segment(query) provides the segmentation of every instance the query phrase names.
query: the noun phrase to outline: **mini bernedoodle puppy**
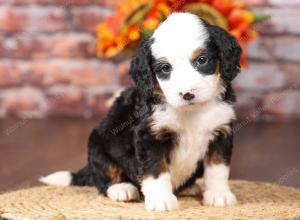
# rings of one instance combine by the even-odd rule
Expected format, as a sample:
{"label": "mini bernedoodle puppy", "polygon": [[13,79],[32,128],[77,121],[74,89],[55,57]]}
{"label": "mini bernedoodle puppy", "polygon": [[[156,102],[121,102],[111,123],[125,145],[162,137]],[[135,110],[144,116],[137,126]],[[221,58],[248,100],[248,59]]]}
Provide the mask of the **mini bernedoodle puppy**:
{"label": "mini bernedoodle puppy", "polygon": [[96,186],[100,193],[116,201],[131,201],[144,198],[146,209],[158,211],[174,210],[180,208],[176,195],[185,194],[191,195],[199,193],[199,189],[195,182],[198,177],[203,177],[204,181],[203,198],[203,205],[220,206],[232,205],[236,204],[236,198],[231,191],[228,183],[230,162],[233,144],[233,136],[232,123],[235,118],[233,107],[235,97],[230,83],[240,71],[240,62],[241,49],[235,39],[224,30],[216,26],[212,26],[195,15],[188,13],[173,13],[158,27],[150,38],[142,41],[136,55],[131,62],[130,74],[136,84],[126,89],[115,101],[105,118],[91,133],[88,143],[88,165],[76,173],[65,171],[60,171],[41,178],[42,183],[62,185]]}

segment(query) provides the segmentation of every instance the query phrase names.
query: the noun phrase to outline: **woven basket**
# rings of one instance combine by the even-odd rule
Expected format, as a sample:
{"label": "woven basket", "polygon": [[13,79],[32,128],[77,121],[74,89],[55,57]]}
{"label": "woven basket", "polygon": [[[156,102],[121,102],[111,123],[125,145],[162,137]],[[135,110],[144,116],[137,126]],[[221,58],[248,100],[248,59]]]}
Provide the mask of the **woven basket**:
{"label": "woven basket", "polygon": [[22,219],[31,220],[35,219],[44,220],[66,220],[64,219],[79,220],[126,219],[164,219],[195,219],[199,220],[210,219],[243,219],[264,219],[268,220],[279,219],[300,219],[300,190],[293,188],[286,187],[264,183],[241,181],[230,181],[232,190],[236,195],[239,202],[237,206],[220,208],[214,207],[206,207],[202,205],[200,198],[184,197],[179,198],[180,205],[180,209],[176,211],[166,212],[147,212],[142,202],[131,203],[119,202],[114,202],[106,198],[99,196],[95,188],[87,187],[61,187],[45,186],[32,188],[4,194],[0,196],[0,218],[7,219]]}

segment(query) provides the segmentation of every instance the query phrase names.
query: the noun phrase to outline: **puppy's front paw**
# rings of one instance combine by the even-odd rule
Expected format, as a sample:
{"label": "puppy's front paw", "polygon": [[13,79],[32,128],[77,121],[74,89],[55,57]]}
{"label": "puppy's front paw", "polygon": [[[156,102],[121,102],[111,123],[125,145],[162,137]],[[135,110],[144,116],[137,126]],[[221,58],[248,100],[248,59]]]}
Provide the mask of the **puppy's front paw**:
{"label": "puppy's front paw", "polygon": [[139,193],[137,188],[133,185],[129,183],[118,183],[120,184],[115,184],[110,186],[107,191],[107,196],[114,201],[127,201],[138,200],[139,198]]}
{"label": "puppy's front paw", "polygon": [[237,202],[235,195],[228,189],[224,190],[206,190],[203,195],[203,201],[204,205],[221,207],[226,206],[231,206],[236,204]]}
{"label": "puppy's front paw", "polygon": [[179,204],[177,199],[175,195],[171,193],[168,193],[164,194],[157,194],[149,195],[145,197],[145,205],[147,210],[150,211],[168,211],[175,210],[179,208]]}

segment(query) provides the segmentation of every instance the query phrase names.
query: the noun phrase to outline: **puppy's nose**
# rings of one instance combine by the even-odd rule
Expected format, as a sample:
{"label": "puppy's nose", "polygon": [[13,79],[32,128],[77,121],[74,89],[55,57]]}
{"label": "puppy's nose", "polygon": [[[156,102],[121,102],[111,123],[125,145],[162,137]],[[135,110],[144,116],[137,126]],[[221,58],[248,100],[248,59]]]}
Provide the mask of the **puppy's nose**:
{"label": "puppy's nose", "polygon": [[184,94],[183,93],[179,93],[183,98],[185,100],[189,101],[195,98],[195,95],[192,93],[188,92]]}

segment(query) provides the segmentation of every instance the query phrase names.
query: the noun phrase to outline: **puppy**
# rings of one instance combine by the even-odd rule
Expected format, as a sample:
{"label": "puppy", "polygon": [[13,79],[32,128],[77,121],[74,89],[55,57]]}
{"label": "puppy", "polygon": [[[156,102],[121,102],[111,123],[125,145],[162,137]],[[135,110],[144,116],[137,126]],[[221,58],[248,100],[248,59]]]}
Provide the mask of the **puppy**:
{"label": "puppy", "polygon": [[105,118],[91,133],[88,144],[88,165],[76,173],[61,171],[57,172],[41,179],[43,183],[61,185],[96,186],[100,193],[116,201],[130,201],[144,198],[146,210],[164,211],[177,209],[179,205],[176,195],[188,192],[194,194],[198,191],[195,182],[196,178],[203,177],[205,186],[203,194],[203,204],[211,206],[219,206],[234,205],[237,201],[228,184],[229,167],[233,144],[232,122],[236,117],[232,106],[235,99],[231,86],[231,82],[236,76],[240,70],[240,62],[241,49],[235,39],[221,28],[208,24],[197,16],[189,13],[173,13],[158,27],[150,38],[142,41],[136,55],[131,62],[130,73],[136,85],[125,90],[115,101]]}

